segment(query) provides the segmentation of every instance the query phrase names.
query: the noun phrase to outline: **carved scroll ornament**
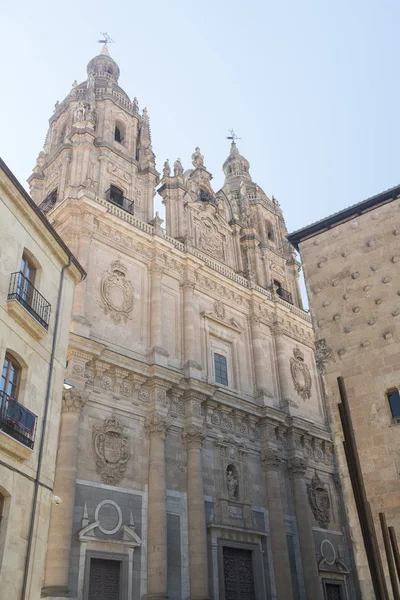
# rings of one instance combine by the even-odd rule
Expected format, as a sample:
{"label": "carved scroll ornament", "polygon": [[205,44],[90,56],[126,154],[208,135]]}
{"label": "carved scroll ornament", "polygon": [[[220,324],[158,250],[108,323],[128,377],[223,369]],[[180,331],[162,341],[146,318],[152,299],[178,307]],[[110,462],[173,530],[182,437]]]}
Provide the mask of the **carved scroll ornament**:
{"label": "carved scroll ornament", "polygon": [[126,279],[126,275],[127,267],[118,260],[111,262],[111,270],[106,272],[101,283],[101,292],[102,306],[106,314],[109,314],[115,324],[119,324],[122,320],[125,324],[127,319],[131,317],[131,313],[133,309],[134,299],[134,290],[130,281]]}
{"label": "carved scroll ornament", "polygon": [[328,492],[324,483],[322,482],[317,473],[316,472],[310,484],[307,484],[309,500],[314,517],[316,521],[321,528],[326,529],[329,527],[330,519],[330,501]]}
{"label": "carved scroll ornament", "polygon": [[304,354],[297,346],[293,351],[293,356],[290,360],[290,365],[293,382],[297,393],[305,400],[311,397],[312,380],[308,366],[304,363]]}
{"label": "carved scroll ornament", "polygon": [[119,483],[124,476],[127,466],[129,455],[128,439],[122,435],[122,425],[113,417],[105,420],[103,427],[93,427],[93,447],[96,464],[96,470],[106,484],[115,485]]}

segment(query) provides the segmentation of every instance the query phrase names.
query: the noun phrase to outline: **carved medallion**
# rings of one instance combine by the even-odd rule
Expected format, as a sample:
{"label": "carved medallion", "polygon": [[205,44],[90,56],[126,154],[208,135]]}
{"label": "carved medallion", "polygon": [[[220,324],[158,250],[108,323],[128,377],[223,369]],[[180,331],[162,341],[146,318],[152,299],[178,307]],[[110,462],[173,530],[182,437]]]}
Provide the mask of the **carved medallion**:
{"label": "carved medallion", "polygon": [[309,500],[314,517],[316,521],[321,528],[326,529],[329,527],[330,519],[330,501],[328,492],[324,483],[322,482],[317,473],[316,472],[310,484],[307,484]]}
{"label": "carved medallion", "polygon": [[312,382],[310,372],[304,361],[304,355],[298,346],[293,349],[293,356],[290,360],[290,365],[292,377],[296,391],[304,400],[311,397],[311,392]]}
{"label": "carved medallion", "polygon": [[121,481],[125,473],[129,456],[128,439],[122,435],[122,425],[113,417],[105,420],[103,427],[93,427],[93,447],[96,464],[96,470],[106,484],[115,485]]}
{"label": "carved medallion", "polygon": [[222,302],[218,300],[214,302],[214,311],[217,317],[221,318],[219,319],[224,319],[225,317],[225,308]]}
{"label": "carved medallion", "polygon": [[122,321],[125,323],[130,316],[133,308],[134,298],[134,291],[131,282],[126,279],[126,275],[127,267],[118,260],[111,262],[111,270],[106,272],[101,283],[101,288],[102,306],[106,314],[109,314],[116,325]]}

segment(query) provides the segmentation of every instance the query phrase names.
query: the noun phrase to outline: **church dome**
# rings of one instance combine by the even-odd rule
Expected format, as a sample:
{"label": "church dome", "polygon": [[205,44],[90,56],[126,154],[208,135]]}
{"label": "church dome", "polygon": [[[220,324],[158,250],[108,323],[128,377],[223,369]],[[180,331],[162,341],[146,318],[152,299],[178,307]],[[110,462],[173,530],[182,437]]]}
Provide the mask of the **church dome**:
{"label": "church dome", "polygon": [[87,66],[87,71],[88,75],[93,74],[96,80],[99,78],[107,80],[111,80],[117,83],[120,75],[120,70],[118,65],[110,56],[108,51],[107,46],[104,46],[99,54],[90,61]]}
{"label": "church dome", "polygon": [[225,161],[223,165],[223,170],[225,174],[225,180],[229,181],[235,178],[244,178],[251,179],[249,172],[250,164],[248,160],[241,155],[234,140],[231,145],[230,153],[228,157]]}

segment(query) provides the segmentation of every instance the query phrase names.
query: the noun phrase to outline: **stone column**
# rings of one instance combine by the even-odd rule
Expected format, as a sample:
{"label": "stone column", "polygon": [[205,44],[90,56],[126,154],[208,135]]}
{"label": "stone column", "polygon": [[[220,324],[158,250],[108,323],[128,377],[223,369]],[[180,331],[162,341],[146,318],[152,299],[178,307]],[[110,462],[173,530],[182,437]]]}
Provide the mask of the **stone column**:
{"label": "stone column", "polygon": [[305,475],[307,468],[307,460],[302,458],[298,457],[291,459],[290,468],[292,477],[294,500],[298,532],[303,571],[307,600],[323,600],[322,590],[317,563],[314,539],[312,529],[312,521],[305,479]]}
{"label": "stone column", "polygon": [[197,322],[197,317],[193,308],[195,283],[189,280],[185,280],[181,285],[183,292],[184,329],[184,362],[186,366],[202,369],[195,359],[196,353],[196,344],[195,329]]}
{"label": "stone column", "polygon": [[147,598],[157,600],[167,599],[167,510],[165,460],[165,442],[166,432],[169,425],[168,417],[164,417],[155,413],[146,421],[146,428],[149,434],[150,443],[149,456],[148,499],[147,559]]}
{"label": "stone column", "polygon": [[277,367],[280,385],[281,407],[285,410],[289,410],[292,392],[291,387],[292,377],[290,369],[290,361],[291,355],[288,355],[288,350],[291,348],[290,345],[285,343],[285,335],[279,331],[275,331],[275,343],[277,359]]}
{"label": "stone column", "polygon": [[191,600],[204,600],[209,598],[207,541],[202,464],[201,451],[204,435],[200,427],[190,425],[183,434],[187,452],[187,470],[188,474],[187,485],[188,521],[189,557],[190,595]]}
{"label": "stone column", "polygon": [[151,269],[151,303],[150,308],[151,312],[150,319],[151,324],[150,333],[150,344],[151,348],[155,353],[162,349],[162,321],[161,298],[161,283],[163,270],[160,265],[154,265]]}
{"label": "stone column", "polygon": [[272,554],[277,596],[277,600],[293,600],[293,595],[287,540],[282,499],[280,490],[279,471],[281,459],[277,452],[267,452],[263,460],[263,465],[265,474],[266,492],[271,541]]}
{"label": "stone column", "polygon": [[55,476],[54,495],[61,498],[62,504],[52,504],[48,541],[43,595],[50,596],[65,596],[68,592],[68,583],[70,548],[72,536],[76,478],[77,472],[78,439],[81,411],[87,397],[83,392],[76,389],[63,391],[61,423]]}
{"label": "stone column", "polygon": [[268,387],[266,363],[265,352],[262,346],[262,343],[260,327],[260,320],[258,316],[252,313],[249,317],[249,321],[251,329],[252,343],[254,365],[257,393],[265,394],[268,396],[273,396]]}

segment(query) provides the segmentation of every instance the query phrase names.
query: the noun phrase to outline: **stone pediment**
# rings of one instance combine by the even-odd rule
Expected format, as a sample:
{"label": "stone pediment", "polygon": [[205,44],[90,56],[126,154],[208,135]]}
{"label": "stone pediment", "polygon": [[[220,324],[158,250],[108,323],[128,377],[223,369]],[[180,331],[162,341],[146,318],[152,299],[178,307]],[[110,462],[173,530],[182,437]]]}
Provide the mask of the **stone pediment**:
{"label": "stone pediment", "polygon": [[100,521],[96,521],[89,524],[80,531],[77,534],[79,541],[84,542],[94,541],[99,542],[108,543],[117,543],[122,544],[133,547],[138,547],[142,544],[141,540],[134,530],[128,526],[124,525],[121,527],[122,531],[122,539],[118,540],[112,539],[108,539],[100,538],[95,535],[95,531],[100,525]]}
{"label": "stone pediment", "polygon": [[238,333],[242,333],[244,331],[234,318],[228,319],[230,320],[225,320],[219,317],[213,312],[209,311],[209,312],[204,311],[201,314],[203,317],[211,320],[217,323],[222,326],[232,330]]}

